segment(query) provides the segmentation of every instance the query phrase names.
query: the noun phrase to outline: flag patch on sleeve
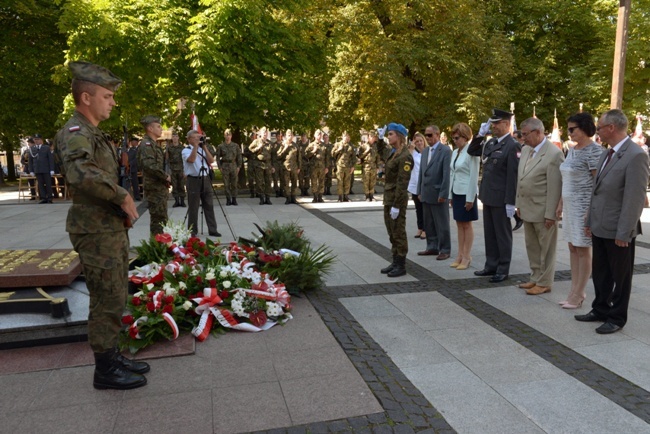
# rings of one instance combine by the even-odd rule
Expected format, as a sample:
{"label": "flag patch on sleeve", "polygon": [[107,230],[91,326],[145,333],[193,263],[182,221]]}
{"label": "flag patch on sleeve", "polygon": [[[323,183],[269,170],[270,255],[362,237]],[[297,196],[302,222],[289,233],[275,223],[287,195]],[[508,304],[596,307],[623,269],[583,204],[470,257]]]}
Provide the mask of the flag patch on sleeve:
{"label": "flag patch on sleeve", "polygon": [[69,127],[69,132],[73,132],[78,131],[80,130],[80,126],[71,126],[73,127]]}

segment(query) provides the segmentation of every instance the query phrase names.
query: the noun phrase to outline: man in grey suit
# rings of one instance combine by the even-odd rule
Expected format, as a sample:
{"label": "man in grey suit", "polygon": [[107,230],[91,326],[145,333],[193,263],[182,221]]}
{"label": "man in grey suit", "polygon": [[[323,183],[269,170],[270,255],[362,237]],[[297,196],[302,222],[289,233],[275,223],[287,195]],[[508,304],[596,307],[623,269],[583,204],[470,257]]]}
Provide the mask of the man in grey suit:
{"label": "man in grey suit", "polygon": [[[483,175],[479,191],[479,197],[483,206],[483,215],[486,262],[483,270],[475,271],[476,276],[492,276],[489,281],[494,283],[505,281],[508,277],[512,253],[512,226],[510,220],[515,215],[515,204],[519,158],[521,146],[510,134],[510,128],[512,113],[494,108],[492,117],[486,123],[482,124],[478,134],[471,142],[467,151],[469,155],[482,157]],[[492,125],[493,138],[484,143],[484,138]]]}
{"label": "man in grey suit", "polygon": [[29,171],[32,176],[36,176],[39,193],[41,199],[40,204],[48,203],[52,203],[52,177],[54,174],[54,159],[49,146],[43,143],[42,135],[36,133],[33,137],[35,144],[32,148],[32,151],[29,155]]}
{"label": "man in grey suit", "polygon": [[427,243],[426,250],[418,252],[419,256],[437,255],[437,260],[444,260],[450,257],[451,242],[450,238],[449,207],[447,203],[449,192],[451,150],[440,142],[440,130],[436,125],[426,127],[425,136],[429,146],[425,147],[421,156],[420,171],[417,190],[418,198],[423,204],[423,220]]}
{"label": "man in grey suit", "polygon": [[545,138],[543,122],[536,118],[528,118],[521,125],[521,133],[526,145],[522,149],[520,163],[518,167],[518,177],[516,202],[517,212],[524,222],[525,239],[527,254],[531,270],[530,282],[518,285],[530,295],[537,295],[551,291],[555,270],[557,237],[556,210],[562,194],[562,187],[560,165],[565,159],[561,150]]}
{"label": "man in grey suit", "polygon": [[643,208],[649,173],[647,154],[627,136],[628,120],[621,110],[615,109],[605,112],[598,120],[597,131],[603,141],[609,145],[610,149],[602,155],[598,165],[598,171],[592,190],[591,204],[588,211],[585,232],[593,239],[592,276],[595,292],[592,309],[588,314],[575,316],[576,320],[586,322],[604,322],[595,331],[600,334],[615,333],[625,326],[631,290],[635,251],[635,237],[642,233],[640,219]]}

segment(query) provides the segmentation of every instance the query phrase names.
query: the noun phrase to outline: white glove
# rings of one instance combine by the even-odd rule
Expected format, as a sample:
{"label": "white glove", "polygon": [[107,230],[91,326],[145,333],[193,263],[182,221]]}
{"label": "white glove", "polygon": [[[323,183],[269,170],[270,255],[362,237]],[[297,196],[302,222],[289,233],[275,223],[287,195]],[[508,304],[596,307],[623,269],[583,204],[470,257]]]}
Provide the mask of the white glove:
{"label": "white glove", "polygon": [[506,213],[507,217],[512,219],[515,214],[515,206],[513,205],[507,204],[505,205]]}
{"label": "white glove", "polygon": [[30,176],[33,177],[35,177],[35,173],[34,172],[30,172]]}
{"label": "white glove", "polygon": [[482,123],[478,133],[479,134],[477,135],[482,137],[488,134],[490,127],[491,122],[488,119],[488,122]]}
{"label": "white glove", "polygon": [[54,171],[50,171],[50,175],[53,176],[54,175]]}
{"label": "white glove", "polygon": [[391,207],[390,214],[391,219],[396,220],[399,214],[399,209],[394,207]]}

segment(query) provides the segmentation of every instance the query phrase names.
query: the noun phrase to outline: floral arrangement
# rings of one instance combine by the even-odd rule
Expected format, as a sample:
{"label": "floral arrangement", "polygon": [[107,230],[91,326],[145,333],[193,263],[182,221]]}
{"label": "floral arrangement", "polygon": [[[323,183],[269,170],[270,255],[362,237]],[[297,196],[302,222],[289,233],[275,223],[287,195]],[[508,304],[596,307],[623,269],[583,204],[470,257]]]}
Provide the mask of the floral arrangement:
{"label": "floral arrangement", "polygon": [[[126,313],[122,319],[125,328],[119,344],[133,353],[160,340],[177,338],[182,331],[189,331],[201,342],[211,334],[223,333],[228,329],[255,332],[269,329],[277,324],[283,324],[291,318],[291,297],[283,279],[288,278],[295,290],[310,289],[321,282],[321,274],[329,270],[335,257],[324,246],[312,252],[308,240],[302,239],[302,230],[294,223],[283,228],[276,222],[266,229],[259,228],[263,235],[251,241],[247,240],[239,243],[221,244],[208,240],[204,242],[190,234],[183,224],[171,221],[164,227],[165,232],[145,241],[137,248],[139,265],[129,272],[130,286],[135,292],[128,300]],[[300,252],[282,248],[272,249],[276,242],[288,242],[292,237],[301,239],[288,245],[303,248]],[[275,234],[275,238],[263,236],[270,233]],[[300,275],[308,276],[302,284]]]}

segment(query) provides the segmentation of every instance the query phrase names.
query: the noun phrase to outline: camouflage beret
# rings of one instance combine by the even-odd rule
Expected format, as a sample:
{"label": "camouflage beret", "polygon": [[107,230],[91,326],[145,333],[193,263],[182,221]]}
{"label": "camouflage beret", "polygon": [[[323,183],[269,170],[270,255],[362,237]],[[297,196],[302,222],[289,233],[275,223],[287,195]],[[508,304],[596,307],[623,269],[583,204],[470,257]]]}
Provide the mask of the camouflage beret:
{"label": "camouflage beret", "polygon": [[161,118],[153,115],[147,115],[142,118],[141,117],[140,123],[145,127],[152,123],[161,123]]}
{"label": "camouflage beret", "polygon": [[110,71],[104,67],[87,62],[81,61],[70,62],[68,66],[73,75],[74,79],[86,81],[96,84],[113,92],[117,91],[122,83],[122,80]]}

